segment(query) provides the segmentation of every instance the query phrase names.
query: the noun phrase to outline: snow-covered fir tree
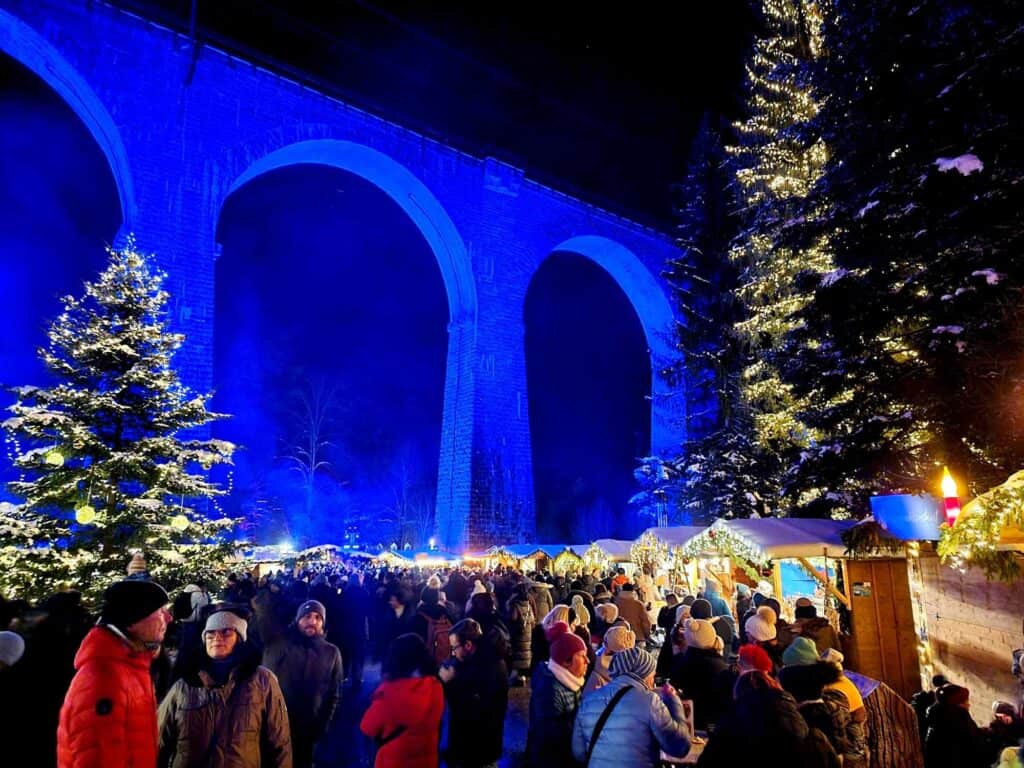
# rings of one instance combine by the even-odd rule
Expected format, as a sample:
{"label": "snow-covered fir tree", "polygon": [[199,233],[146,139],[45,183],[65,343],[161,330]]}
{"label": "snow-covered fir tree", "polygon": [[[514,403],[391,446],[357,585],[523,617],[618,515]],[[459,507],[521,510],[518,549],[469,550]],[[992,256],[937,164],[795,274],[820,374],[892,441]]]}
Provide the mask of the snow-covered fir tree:
{"label": "snow-covered fir tree", "polygon": [[0,591],[37,599],[66,584],[94,597],[113,579],[123,577],[132,551],[143,550],[151,576],[169,588],[221,568],[234,547],[229,537],[234,521],[215,515],[210,499],[224,492],[205,475],[212,466],[229,463],[235,446],[225,441],[188,436],[223,415],[207,411],[208,395],[196,395],[183,386],[170,362],[184,338],[167,330],[165,311],[168,295],[162,288],[163,276],[130,241],[124,249],[109,249],[109,264],[95,282],[86,283],[83,298],[63,297],[63,310],[48,330],[48,345],[38,352],[55,383],[50,386],[22,386],[17,391],[17,400],[3,426],[16,450],[14,465],[21,475],[9,488],[23,503],[5,504],[0,533]]}
{"label": "snow-covered fir tree", "polygon": [[669,261],[663,275],[671,290],[678,318],[674,335],[679,357],[661,373],[673,388],[686,392],[686,441],[677,457],[663,457],[656,473],[647,459],[636,469],[640,489],[635,502],[657,508],[651,492],[656,489],[669,503],[671,523],[707,522],[716,516],[743,517],[766,511],[756,493],[749,459],[755,452],[747,409],[738,408],[741,357],[732,326],[743,316],[733,293],[738,273],[728,256],[729,245],[736,233],[734,184],[721,137],[722,127],[716,117],[706,114],[692,142],[686,178],[676,187],[679,256]]}
{"label": "snow-covered fir tree", "polygon": [[805,282],[816,294],[790,338],[794,352],[785,367],[785,378],[797,398],[813,396],[829,405],[804,411],[801,417],[821,438],[807,447],[792,468],[789,486],[791,498],[807,512],[864,514],[870,494],[936,489],[943,464],[948,464],[961,482],[962,495],[971,496],[1002,481],[1024,463],[1024,416],[1019,405],[1024,386],[1024,152],[1024,111],[1019,95],[1024,89],[1024,35],[1018,3],[1002,0],[982,5],[944,0],[897,1],[882,4],[842,3],[826,34],[829,57],[822,62],[822,81],[830,99],[802,135],[802,142],[821,141],[832,149],[824,179],[803,202],[795,225],[785,231],[784,247],[799,249],[826,238],[836,267],[822,278]]}
{"label": "snow-covered fir tree", "polygon": [[815,0],[763,0],[763,26],[748,63],[746,93],[747,118],[735,125],[737,141],[730,149],[740,201],[741,230],[728,254],[739,273],[735,296],[744,313],[731,327],[741,354],[736,422],[726,453],[734,467],[744,478],[743,497],[760,511],[773,514],[787,511],[782,490],[787,457],[816,438],[798,415],[806,405],[780,377],[779,367],[791,353],[786,337],[799,323],[797,314],[811,298],[798,287],[797,277],[806,273],[826,273],[833,267],[826,238],[804,242],[798,247],[781,247],[775,242],[821,174],[829,152],[820,138],[808,141],[798,128],[815,117],[820,107],[820,96],[812,86],[813,63],[823,55],[822,12]]}

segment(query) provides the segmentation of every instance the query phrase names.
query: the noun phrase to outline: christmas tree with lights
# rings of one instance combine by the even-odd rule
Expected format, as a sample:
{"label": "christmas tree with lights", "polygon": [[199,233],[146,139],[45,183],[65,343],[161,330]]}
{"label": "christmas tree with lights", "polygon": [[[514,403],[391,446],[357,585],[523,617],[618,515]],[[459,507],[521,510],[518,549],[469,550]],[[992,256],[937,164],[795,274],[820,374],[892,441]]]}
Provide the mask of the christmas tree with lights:
{"label": "christmas tree with lights", "polygon": [[[756,483],[752,473],[757,469],[748,460],[755,452],[750,440],[753,431],[745,409],[738,408],[741,358],[735,336],[729,331],[741,317],[742,310],[734,295],[738,273],[727,254],[736,230],[734,187],[717,117],[705,116],[691,145],[687,176],[676,188],[679,255],[667,262],[663,277],[671,288],[677,316],[674,336],[679,357],[661,373],[672,387],[686,394],[686,441],[679,456],[660,461],[661,491],[669,501],[672,523],[708,522],[716,516],[745,517],[765,509],[750,489]],[[652,476],[645,466],[639,467],[638,478]]]}
{"label": "christmas tree with lights", "polygon": [[800,128],[801,143],[820,142],[833,150],[823,177],[802,202],[779,241],[780,248],[800,250],[827,239],[835,267],[820,278],[803,275],[803,287],[815,295],[786,340],[791,352],[781,369],[795,399],[812,398],[824,407],[802,408],[801,418],[814,436],[789,471],[788,492],[794,504],[809,514],[866,514],[869,496],[882,493],[936,491],[943,464],[952,468],[968,498],[997,484],[1024,465],[1024,416],[1019,405],[1024,386],[1024,219],[1024,152],[1020,143],[1024,114],[1018,94],[1024,84],[1024,65],[1019,54],[1024,38],[1018,4],[1005,1],[984,5],[930,1],[846,5],[825,33],[829,55],[820,65],[819,81],[830,95],[817,117]]}
{"label": "christmas tree with lights", "polygon": [[798,312],[811,300],[811,294],[801,288],[798,278],[810,274],[824,274],[833,268],[826,237],[802,242],[798,246],[779,246],[778,239],[822,174],[829,153],[823,140],[809,139],[798,129],[816,117],[821,104],[813,85],[814,64],[823,56],[822,16],[818,3],[807,0],[764,0],[762,29],[747,66],[747,118],[735,124],[737,142],[729,147],[740,203],[741,230],[729,249],[729,258],[739,274],[734,296],[743,313],[730,328],[740,357],[736,423],[743,426],[732,435],[726,453],[743,471],[746,505],[751,511],[772,514],[789,511],[782,491],[789,459],[817,437],[799,415],[809,406],[810,391],[799,397],[781,376],[780,367],[792,353],[788,336],[800,323]]}
{"label": "christmas tree with lights", "polygon": [[21,386],[4,427],[20,479],[9,485],[22,504],[5,503],[0,524],[0,592],[37,599],[67,585],[95,598],[112,579],[124,577],[125,564],[135,551],[143,551],[150,575],[169,588],[219,570],[236,545],[228,539],[236,521],[212,515],[211,498],[224,493],[205,474],[213,466],[229,463],[235,446],[225,441],[187,437],[223,415],[207,411],[208,396],[195,395],[182,385],[170,361],[184,338],[166,329],[163,276],[130,242],[123,249],[109,249],[109,264],[95,282],[87,282],[83,298],[63,297],[63,310],[48,331],[48,345],[38,353],[56,383],[48,387]]}

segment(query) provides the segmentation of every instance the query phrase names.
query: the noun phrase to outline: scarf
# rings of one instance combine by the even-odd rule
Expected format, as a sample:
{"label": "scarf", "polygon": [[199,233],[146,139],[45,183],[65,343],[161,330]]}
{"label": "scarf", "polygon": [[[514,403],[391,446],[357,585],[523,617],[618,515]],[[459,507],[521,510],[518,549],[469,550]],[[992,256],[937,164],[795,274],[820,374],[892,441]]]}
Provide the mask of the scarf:
{"label": "scarf", "polygon": [[574,693],[578,692],[584,685],[585,679],[574,675],[566,668],[554,661],[549,659],[547,665],[549,669],[559,683]]}

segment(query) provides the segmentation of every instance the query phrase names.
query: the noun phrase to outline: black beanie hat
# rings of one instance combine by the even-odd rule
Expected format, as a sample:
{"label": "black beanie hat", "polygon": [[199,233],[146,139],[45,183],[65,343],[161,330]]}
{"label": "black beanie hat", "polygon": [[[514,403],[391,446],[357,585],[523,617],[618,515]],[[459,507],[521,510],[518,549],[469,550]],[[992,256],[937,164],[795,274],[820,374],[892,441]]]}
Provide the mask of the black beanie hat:
{"label": "black beanie hat", "polygon": [[165,590],[155,582],[137,579],[127,579],[113,583],[104,591],[101,622],[115,626],[122,630],[143,619],[169,603],[169,597]]}

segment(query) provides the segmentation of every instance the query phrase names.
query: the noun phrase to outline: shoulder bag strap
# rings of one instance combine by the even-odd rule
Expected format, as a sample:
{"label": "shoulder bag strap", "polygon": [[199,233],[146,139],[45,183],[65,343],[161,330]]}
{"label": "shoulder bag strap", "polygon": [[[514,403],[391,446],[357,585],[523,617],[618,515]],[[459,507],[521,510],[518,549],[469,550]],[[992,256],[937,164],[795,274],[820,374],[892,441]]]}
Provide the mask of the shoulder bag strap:
{"label": "shoulder bag strap", "polygon": [[596,724],[589,743],[584,766],[589,766],[590,760],[594,749],[600,735],[612,711],[619,702],[633,687],[628,685],[617,691],[602,712]]}

